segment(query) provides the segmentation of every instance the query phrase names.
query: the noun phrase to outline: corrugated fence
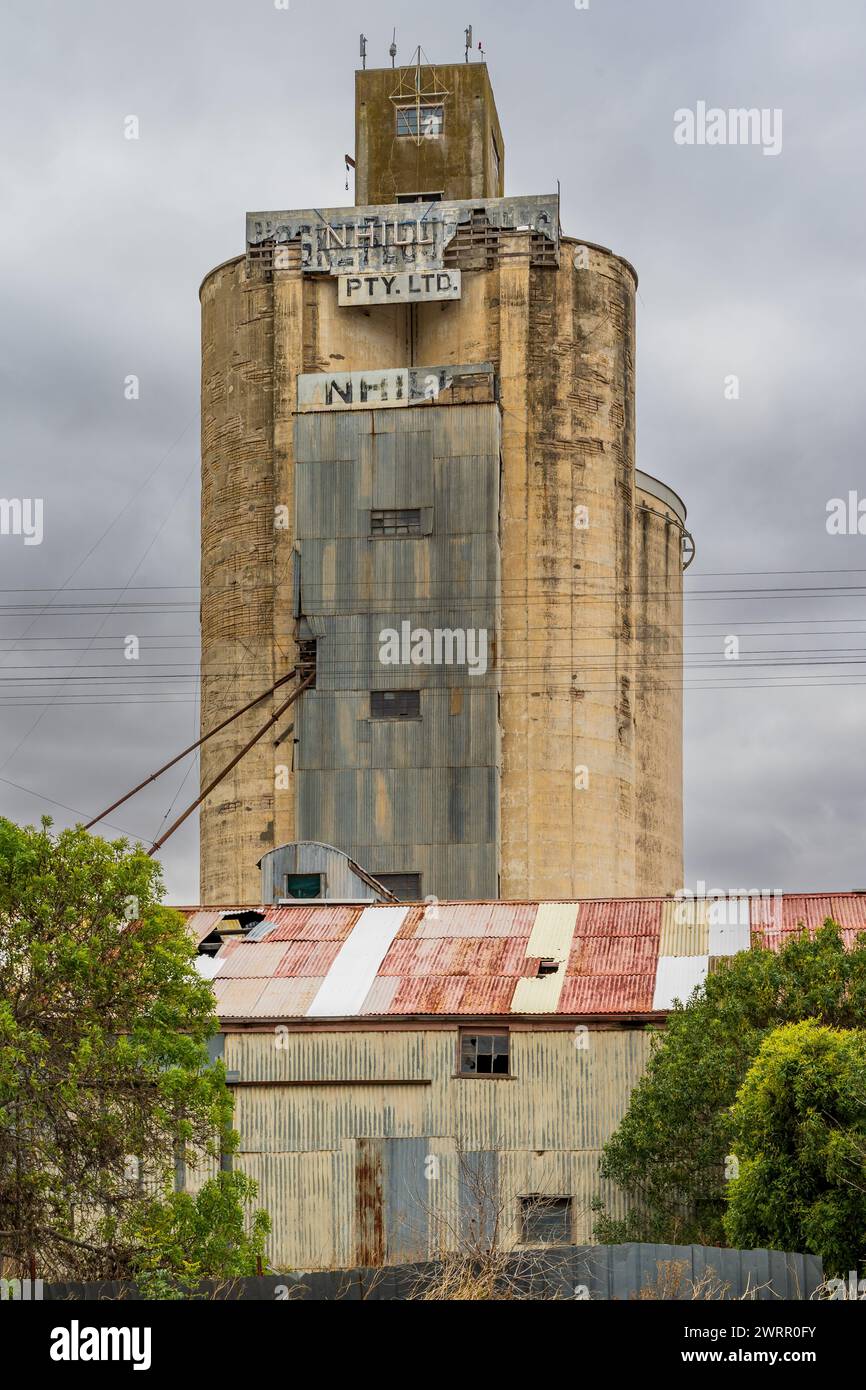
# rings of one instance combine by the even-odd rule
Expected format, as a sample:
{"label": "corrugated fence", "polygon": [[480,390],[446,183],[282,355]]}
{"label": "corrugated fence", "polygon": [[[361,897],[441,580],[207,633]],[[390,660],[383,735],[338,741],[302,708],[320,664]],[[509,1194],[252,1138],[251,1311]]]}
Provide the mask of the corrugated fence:
{"label": "corrugated fence", "polygon": [[[712,1247],[632,1243],[619,1245],[575,1247],[567,1250],[539,1250],[506,1255],[497,1263],[498,1281],[504,1297],[540,1300],[621,1300],[646,1299],[688,1301],[703,1299],[810,1300],[823,1281],[822,1260],[816,1255],[760,1250],[742,1251]],[[267,1301],[404,1301],[432,1296],[437,1288],[445,1288],[451,1267],[427,1262],[390,1267],[271,1275],[223,1282],[205,1281],[198,1298]],[[135,1284],[114,1282],[99,1284],[45,1284],[42,1297],[51,1301],[116,1299],[139,1300]]]}

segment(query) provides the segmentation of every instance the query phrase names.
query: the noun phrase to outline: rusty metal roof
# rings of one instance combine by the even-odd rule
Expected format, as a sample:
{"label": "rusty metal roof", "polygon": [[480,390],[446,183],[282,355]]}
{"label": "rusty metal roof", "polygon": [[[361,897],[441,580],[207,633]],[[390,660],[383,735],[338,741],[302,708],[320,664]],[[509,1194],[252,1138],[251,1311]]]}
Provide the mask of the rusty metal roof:
{"label": "rusty metal roof", "polygon": [[[226,940],[213,960],[217,1012],[224,1021],[327,1018],[334,999],[346,1004],[334,1018],[557,1016],[629,1017],[661,1013],[707,974],[718,954],[732,954],[751,943],[777,950],[803,925],[813,933],[829,916],[842,927],[848,947],[866,927],[866,893],[817,893],[736,899],[737,919],[726,924],[724,910],[702,900],[681,905],[670,899],[625,899],[560,902],[461,902],[401,905],[304,903],[243,909],[263,915],[253,938]],[[200,938],[218,930],[221,919],[237,916],[238,909],[184,908],[191,931]]]}
{"label": "rusty metal roof", "polygon": [[223,914],[221,910],[208,910],[193,911],[187,918],[187,927],[197,945],[213,931],[216,925],[222,918]]}

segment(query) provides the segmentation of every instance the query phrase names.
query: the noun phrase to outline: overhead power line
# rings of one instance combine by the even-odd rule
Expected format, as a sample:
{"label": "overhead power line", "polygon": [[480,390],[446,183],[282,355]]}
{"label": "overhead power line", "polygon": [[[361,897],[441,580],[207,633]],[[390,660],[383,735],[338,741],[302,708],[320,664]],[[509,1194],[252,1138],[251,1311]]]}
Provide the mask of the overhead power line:
{"label": "overhead power line", "polygon": [[290,672],[282,676],[270,687],[259,695],[252,701],[238,709],[192,744],[113,803],[103,812],[90,820],[84,828],[88,829],[103,819],[114,810],[160,776],[187,755],[262,701],[293,678],[297,673],[294,667]]}
{"label": "overhead power line", "polygon": [[315,671],[311,671],[299,684],[287,699],[268,720],[217,775],[200,794],[154,843],[149,853],[152,856],[180,826],[264,735],[311,684],[315,679]]}

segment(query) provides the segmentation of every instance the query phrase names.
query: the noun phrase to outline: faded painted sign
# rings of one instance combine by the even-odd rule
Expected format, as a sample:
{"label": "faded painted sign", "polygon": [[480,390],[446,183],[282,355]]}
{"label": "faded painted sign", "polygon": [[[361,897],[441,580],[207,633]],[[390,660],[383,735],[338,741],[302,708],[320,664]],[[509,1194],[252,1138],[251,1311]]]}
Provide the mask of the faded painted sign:
{"label": "faded painted sign", "polygon": [[409,398],[409,368],[393,368],[376,371],[298,374],[298,411],[330,409],[367,409],[407,405]]}
{"label": "faded painted sign", "polygon": [[247,213],[247,247],[300,241],[302,270],[341,276],[363,271],[378,272],[443,269],[444,252],[462,224],[468,224],[474,214],[483,213],[491,227],[503,230],[531,230],[544,235],[556,249],[559,243],[559,206],[556,194],[524,197],[432,202],[429,206],[400,204],[277,212]]}
{"label": "faded painted sign", "polygon": [[485,379],[492,397],[493,385],[493,369],[490,363],[467,365],[393,368],[353,372],[307,373],[298,375],[298,412],[326,410],[373,409],[412,405],[438,401],[458,378]]}
{"label": "faded painted sign", "polygon": [[461,272],[457,268],[451,270],[366,273],[350,276],[341,275],[339,279],[338,300],[340,306],[379,304],[408,303],[431,300],[459,299],[461,295]]}

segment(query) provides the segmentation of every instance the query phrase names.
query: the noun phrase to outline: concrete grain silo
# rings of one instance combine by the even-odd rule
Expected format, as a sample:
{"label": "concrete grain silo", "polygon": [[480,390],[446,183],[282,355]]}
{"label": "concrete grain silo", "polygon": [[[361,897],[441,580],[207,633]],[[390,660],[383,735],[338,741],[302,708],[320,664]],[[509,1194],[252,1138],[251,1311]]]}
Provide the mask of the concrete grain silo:
{"label": "concrete grain silo", "polygon": [[[334,845],[400,897],[540,898],[667,894],[682,886],[682,575],[685,508],[671,489],[635,469],[635,271],[621,256],[561,233],[556,193],[504,198],[504,144],[484,63],[415,66],[356,73],[355,207],[248,213],[246,253],[211,271],[202,286],[202,730],[207,731],[302,661],[316,681],[204,802],[201,820],[201,901],[210,904],[259,900],[258,860],[273,847],[302,839]],[[202,747],[203,789],[279,705],[280,690]]]}

